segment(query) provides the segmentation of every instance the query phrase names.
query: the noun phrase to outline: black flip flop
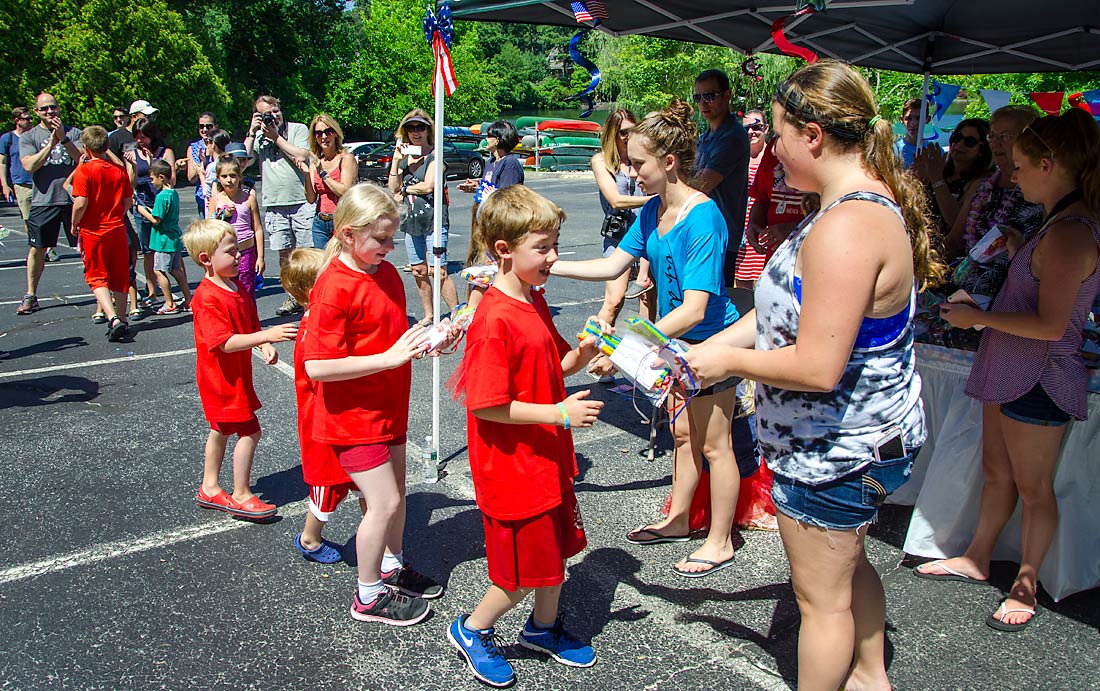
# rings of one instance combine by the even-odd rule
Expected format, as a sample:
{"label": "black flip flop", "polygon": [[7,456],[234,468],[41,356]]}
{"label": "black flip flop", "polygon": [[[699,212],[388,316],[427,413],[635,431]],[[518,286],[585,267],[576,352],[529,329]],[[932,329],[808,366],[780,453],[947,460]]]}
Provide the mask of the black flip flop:
{"label": "black flip flop", "polygon": [[110,342],[118,342],[125,336],[127,329],[127,323],[117,316],[115,316],[110,320],[106,336]]}
{"label": "black flip flop", "polygon": [[[986,620],[986,624],[991,628],[999,631],[1010,632],[1017,632],[1021,631],[1031,624],[1040,615],[1040,610],[1037,604],[1033,609],[1016,609],[1008,610],[1005,605],[1006,599],[1001,601],[1001,603],[997,610],[989,615]],[[993,616],[998,613],[1002,613],[1002,618],[1011,613],[1030,613],[1031,615],[1026,621],[1016,624],[1005,623]]]}
{"label": "black flip flop", "polygon": [[[690,534],[672,536],[662,534],[651,528],[645,527],[641,527],[627,534],[626,539],[630,543],[638,545],[646,545],[688,542],[691,538]],[[652,536],[650,539],[641,540],[630,537],[635,534],[640,534]]]}
{"label": "black flip flop", "polygon": [[729,559],[719,562],[689,556],[685,558],[685,562],[704,564],[711,567],[704,571],[693,572],[682,570],[676,565],[672,565],[672,570],[679,575],[688,578],[701,578],[712,574],[730,567],[734,564],[735,556],[731,556]]}
{"label": "black flip flop", "polygon": [[989,583],[988,579],[980,579],[974,578],[953,570],[943,564],[941,559],[926,563],[930,566],[937,566],[948,573],[938,574],[926,573],[919,570],[919,566],[922,566],[926,564],[919,565],[913,569],[912,573],[917,577],[922,579],[934,581],[953,581],[973,584],[988,585]]}

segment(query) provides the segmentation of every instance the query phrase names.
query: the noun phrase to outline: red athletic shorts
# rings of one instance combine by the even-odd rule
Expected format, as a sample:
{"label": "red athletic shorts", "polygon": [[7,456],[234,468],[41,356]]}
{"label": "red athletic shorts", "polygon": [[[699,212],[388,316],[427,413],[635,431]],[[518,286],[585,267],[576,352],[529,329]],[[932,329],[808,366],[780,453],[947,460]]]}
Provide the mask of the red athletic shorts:
{"label": "red athletic shorts", "polygon": [[121,228],[117,232],[110,232],[98,237],[85,232],[80,234],[80,247],[85,269],[85,281],[92,290],[107,286],[112,292],[126,292],[129,287],[129,252],[126,237]]}
{"label": "red athletic shorts", "polygon": [[309,501],[308,505],[311,513],[320,521],[327,522],[331,515],[351,491],[357,496],[362,496],[352,481],[329,486],[310,486]]}
{"label": "red athletic shorts", "polygon": [[365,444],[350,446],[336,446],[332,447],[342,468],[348,473],[367,471],[379,467],[389,461],[392,447],[406,445],[406,434],[387,443],[371,444]]}
{"label": "red athletic shorts", "polygon": [[226,436],[231,436],[236,435],[240,437],[250,436],[259,433],[261,429],[257,418],[254,416],[245,421],[220,422],[210,421],[210,428]]}
{"label": "red athletic shorts", "polygon": [[492,583],[510,592],[519,589],[556,586],[564,582],[564,561],[582,551],[586,545],[583,522],[571,484],[563,492],[562,504],[546,512],[527,519],[515,520],[499,520],[483,515],[488,573]]}

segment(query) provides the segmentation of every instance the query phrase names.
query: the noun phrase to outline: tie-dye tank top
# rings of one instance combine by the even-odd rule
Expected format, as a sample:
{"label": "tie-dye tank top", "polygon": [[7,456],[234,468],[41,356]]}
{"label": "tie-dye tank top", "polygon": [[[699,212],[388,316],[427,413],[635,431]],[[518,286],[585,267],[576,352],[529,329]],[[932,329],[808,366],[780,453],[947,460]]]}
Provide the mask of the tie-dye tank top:
{"label": "tie-dye tank top", "polygon": [[[828,392],[795,391],[759,384],[756,390],[756,415],[761,453],[775,473],[813,486],[841,478],[872,462],[875,443],[892,427],[900,428],[906,449],[916,449],[925,442],[926,433],[919,375],[916,370],[913,343],[912,314],[915,302],[915,290],[907,313],[909,318],[887,338],[858,339],[836,389]],[[756,350],[773,350],[796,344],[801,304],[795,285],[795,263],[801,247],[816,221],[840,203],[854,199],[875,202],[892,210],[904,222],[901,212],[895,202],[875,193],[857,192],[845,195],[807,219],[776,250],[757,283],[755,293],[757,324]],[[860,336],[874,321],[883,324],[895,319],[865,320]]]}

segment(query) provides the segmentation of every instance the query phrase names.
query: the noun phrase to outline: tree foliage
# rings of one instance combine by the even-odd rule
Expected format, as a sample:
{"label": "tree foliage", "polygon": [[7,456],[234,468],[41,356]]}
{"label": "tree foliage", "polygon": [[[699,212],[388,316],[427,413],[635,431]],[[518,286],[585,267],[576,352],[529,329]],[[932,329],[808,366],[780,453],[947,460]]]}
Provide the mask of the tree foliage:
{"label": "tree foliage", "polygon": [[[335,115],[349,136],[385,134],[414,106],[431,110],[432,55],[421,28],[426,2],[404,0],[144,0],[20,0],[0,8],[0,102],[6,107],[32,103],[36,92],[50,90],[61,100],[66,120],[78,125],[109,124],[109,107],[145,98],[161,109],[161,127],[175,146],[194,136],[194,116],[203,109],[216,112],[225,128],[240,133],[248,122],[256,95],[267,92],[280,98],[288,118],[304,122],[322,110]],[[565,98],[588,85],[589,75],[569,60],[568,43],[574,32],[584,31],[580,50],[601,68],[604,77],[596,93],[598,100],[644,112],[665,106],[672,97],[689,98],[696,73],[710,67],[722,68],[731,76],[735,109],[768,108],[775,84],[802,62],[781,56],[758,55],[760,81],[741,74],[745,57],[725,48],[634,36],[616,37],[577,28],[458,21],[452,52],[460,89],[446,103],[448,123],[490,119],[502,111],[557,109],[575,106]],[[1029,91],[1078,91],[1098,86],[1098,73],[973,75],[940,79],[963,87],[968,116],[988,116],[979,88],[1011,90],[1015,102],[1027,103]],[[921,76],[865,69],[884,114],[896,119],[904,100],[920,92]]]}

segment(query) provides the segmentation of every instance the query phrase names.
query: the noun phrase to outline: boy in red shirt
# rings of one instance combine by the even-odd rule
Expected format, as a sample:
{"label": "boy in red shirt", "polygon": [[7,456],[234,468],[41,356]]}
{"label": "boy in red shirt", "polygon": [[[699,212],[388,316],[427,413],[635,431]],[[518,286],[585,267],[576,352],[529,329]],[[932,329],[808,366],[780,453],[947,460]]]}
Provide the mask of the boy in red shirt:
{"label": "boy in red shirt", "polygon": [[448,637],[477,679],[495,687],[514,683],[514,671],[493,639],[497,620],[535,590],[534,609],[519,638],[520,645],[546,653],[562,664],[584,668],[596,663],[594,650],[565,631],[557,609],[565,572],[565,560],[584,549],[586,541],[572,483],[577,469],[570,428],[592,426],[604,403],[587,400],[587,389],[566,397],[564,376],[577,372],[596,354],[595,340],[589,337],[573,350],[554,327],[544,296],[532,287],[544,285],[557,258],[559,228],[566,215],[560,208],[521,184],[496,191],[481,206],[478,219],[482,238],[499,266],[494,282],[481,300],[469,331],[464,363],[470,463],[478,506],[483,514],[488,573],[492,586],[471,614],[461,616],[448,627]]}
{"label": "boy in red shirt", "polygon": [[393,237],[400,223],[394,197],[375,184],[358,184],[343,194],[335,212],[333,241],[339,252],[325,267],[311,291],[308,327],[302,338],[304,369],[310,378],[319,383],[313,407],[313,441],[332,445],[339,463],[365,497],[367,507],[356,533],[358,585],[350,610],[353,619],[406,627],[421,621],[431,613],[426,600],[442,596],[444,587],[405,564],[402,550],[405,515],[406,439],[411,381],[411,358],[423,355],[428,346],[426,330],[421,326],[408,327],[404,287],[399,273],[384,257],[394,248]]}
{"label": "boy in red shirt", "polygon": [[82,131],[81,138],[85,153],[91,159],[74,170],[72,182],[73,205],[72,214],[73,233],[80,238],[80,248],[85,267],[85,279],[95,296],[100,309],[108,320],[107,338],[111,341],[120,341],[127,331],[127,323],[119,316],[124,310],[129,281],[129,253],[126,234],[125,218],[133,203],[133,191],[127,172],[106,157],[108,139],[106,130],[99,126],[91,126]]}
{"label": "boy in red shirt", "polygon": [[[278,508],[261,500],[250,491],[250,475],[255,449],[260,437],[260,426],[254,412],[261,407],[252,384],[252,348],[259,347],[267,364],[277,363],[278,353],[270,344],[294,339],[298,330],[295,324],[284,324],[261,330],[255,304],[246,289],[237,280],[238,251],[235,232],[230,224],[215,220],[195,220],[183,239],[190,257],[205,270],[205,276],[191,298],[197,358],[196,378],[204,412],[211,428],[206,442],[203,479],[195,500],[200,506],[224,511],[241,518],[258,519],[273,516]],[[239,436],[233,452],[234,483],[232,496],[225,492],[218,483],[228,439],[234,435]]]}
{"label": "boy in red shirt", "polygon": [[331,445],[313,439],[313,409],[318,386],[305,372],[304,343],[309,315],[309,293],[326,263],[324,251],[313,248],[297,248],[290,253],[279,274],[284,288],[305,310],[300,321],[294,353],[294,374],[302,471],[304,480],[310,489],[307,517],[304,528],[294,539],[294,547],[307,560],[320,563],[335,563],[343,557],[333,544],[323,539],[322,532],[330,516],[351,491],[359,497],[361,512],[366,513],[366,503],[350,478],[340,465]]}

